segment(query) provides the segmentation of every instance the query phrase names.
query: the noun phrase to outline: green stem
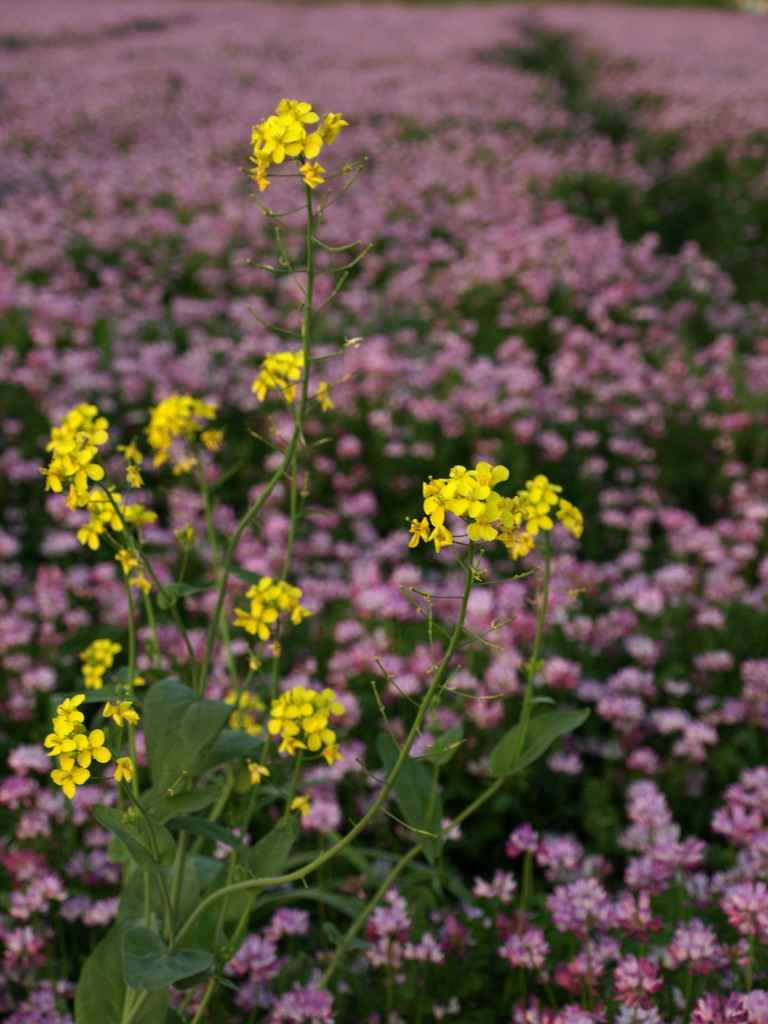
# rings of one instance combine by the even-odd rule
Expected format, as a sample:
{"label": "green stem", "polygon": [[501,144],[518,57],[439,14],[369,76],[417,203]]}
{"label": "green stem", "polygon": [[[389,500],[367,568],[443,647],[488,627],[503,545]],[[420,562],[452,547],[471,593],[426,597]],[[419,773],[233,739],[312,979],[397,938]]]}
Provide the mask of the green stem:
{"label": "green stem", "polygon": [[209,1002],[214,992],[216,983],[215,979],[211,979],[208,983],[207,987],[196,1012],[190,1023],[191,1024],[198,1024],[202,1020]]}
{"label": "green stem", "polygon": [[544,532],[545,555],[544,576],[539,595],[536,629],[532,654],[527,666],[527,675],[525,692],[519,722],[519,730],[513,762],[518,760],[521,755],[533,707],[534,683],[538,671],[541,648],[544,635],[550,588],[551,560],[551,547],[549,534]]}
{"label": "green stem", "polygon": [[[474,545],[470,542],[465,571],[465,580],[458,619],[444,656],[422,701],[390,775],[382,787],[378,796],[363,817],[336,843],[304,865],[284,875],[246,880],[223,888],[205,897],[193,911],[179,933],[178,942],[195,922],[216,900],[227,897],[233,893],[274,886],[280,886],[304,879],[323,864],[332,859],[358,836],[376,816],[388,797],[407,760],[427,714],[449,675],[451,662],[460,641],[470,593],[475,577],[473,562]],[[491,789],[498,788],[502,780],[498,780]]]}
{"label": "green stem", "polygon": [[302,752],[300,749],[295,758],[294,766],[292,776],[289,793],[286,799],[285,809],[283,817],[283,821],[286,825],[290,817],[291,806],[297,789],[302,761]]}

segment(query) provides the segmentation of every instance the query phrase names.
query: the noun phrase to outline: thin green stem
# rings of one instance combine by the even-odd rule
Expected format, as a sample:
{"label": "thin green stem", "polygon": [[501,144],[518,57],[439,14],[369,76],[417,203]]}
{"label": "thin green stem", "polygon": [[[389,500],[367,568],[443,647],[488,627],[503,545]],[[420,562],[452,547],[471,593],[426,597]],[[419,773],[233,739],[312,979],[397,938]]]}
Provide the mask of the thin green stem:
{"label": "thin green stem", "polygon": [[[284,875],[246,880],[220,889],[204,898],[192,912],[179,933],[179,941],[206,909],[219,899],[227,897],[232,893],[288,884],[295,881],[301,881],[323,864],[332,859],[355,839],[377,815],[388,797],[407,760],[427,714],[449,676],[452,659],[460,642],[470,593],[475,577],[475,569],[473,565],[474,544],[470,544],[465,569],[465,579],[458,619],[444,656],[418,709],[413,722],[390,775],[369,809],[350,830],[336,843],[304,865]],[[497,780],[496,789],[502,780]]]}
{"label": "thin green stem", "polygon": [[545,628],[550,586],[551,562],[551,547],[549,534],[544,532],[545,556],[544,575],[542,585],[539,591],[535,638],[532,653],[527,666],[527,675],[525,692],[519,722],[519,730],[513,762],[520,758],[532,712],[535,679],[538,673],[540,655]]}

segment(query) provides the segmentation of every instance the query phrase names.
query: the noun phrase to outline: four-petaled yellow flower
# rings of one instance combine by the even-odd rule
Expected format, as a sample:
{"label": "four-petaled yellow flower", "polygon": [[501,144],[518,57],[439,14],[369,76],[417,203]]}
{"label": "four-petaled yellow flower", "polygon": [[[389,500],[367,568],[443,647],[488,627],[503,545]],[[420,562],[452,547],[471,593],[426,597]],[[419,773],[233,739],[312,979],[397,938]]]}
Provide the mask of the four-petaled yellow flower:
{"label": "four-petaled yellow flower", "polygon": [[311,791],[307,792],[307,793],[298,795],[291,801],[290,810],[297,810],[303,819],[309,812],[311,808]]}
{"label": "four-petaled yellow flower", "polygon": [[249,759],[247,759],[246,763],[252,785],[259,785],[263,779],[269,777],[271,773],[270,773],[269,769],[259,763]]}
{"label": "four-petaled yellow flower", "polygon": [[317,162],[313,163],[308,162],[301,166],[300,171],[307,186],[314,189],[325,180],[323,176],[326,172],[324,168]]}
{"label": "four-petaled yellow flower", "polygon": [[114,704],[107,702],[102,712],[104,717],[111,718],[114,723],[118,726],[122,726],[126,724],[136,725],[139,720],[139,714],[135,709],[131,701],[120,701]]}
{"label": "four-petaled yellow flower", "polygon": [[135,771],[133,762],[130,757],[121,757],[116,760],[115,764],[114,779],[119,782],[123,781],[127,783],[131,782]]}

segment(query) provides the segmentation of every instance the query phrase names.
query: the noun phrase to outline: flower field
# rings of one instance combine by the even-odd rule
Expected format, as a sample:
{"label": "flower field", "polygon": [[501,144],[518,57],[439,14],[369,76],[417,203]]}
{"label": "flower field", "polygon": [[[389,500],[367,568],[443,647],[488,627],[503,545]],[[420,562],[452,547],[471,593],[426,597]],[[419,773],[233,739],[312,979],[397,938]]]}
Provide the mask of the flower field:
{"label": "flower field", "polygon": [[768,1024],[768,19],[738,11],[581,4],[298,4],[216,0],[0,0],[0,747],[0,1018],[20,1024]]}

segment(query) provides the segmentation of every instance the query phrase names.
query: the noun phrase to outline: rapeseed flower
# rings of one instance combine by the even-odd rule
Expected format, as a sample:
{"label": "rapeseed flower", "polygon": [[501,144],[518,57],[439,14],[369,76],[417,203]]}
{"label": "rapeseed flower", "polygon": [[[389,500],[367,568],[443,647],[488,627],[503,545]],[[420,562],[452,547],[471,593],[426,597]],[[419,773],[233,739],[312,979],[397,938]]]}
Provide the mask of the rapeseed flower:
{"label": "rapeseed flower", "polygon": [[145,430],[149,444],[154,452],[153,463],[156,467],[165,463],[168,459],[172,442],[175,438],[191,441],[200,429],[199,420],[213,420],[216,414],[216,405],[196,399],[189,395],[174,394],[162,401],[155,407],[150,410],[150,421]]}
{"label": "rapeseed flower", "polygon": [[328,724],[330,715],[342,715],[345,709],[332,689],[326,688],[319,692],[300,686],[296,686],[285,692],[272,702],[267,727],[270,736],[280,736],[281,741],[277,751],[293,755],[299,750],[320,753],[329,765],[341,758],[335,732]]}
{"label": "rapeseed flower", "polygon": [[118,726],[122,726],[126,724],[136,725],[139,721],[139,714],[135,709],[131,701],[120,701],[114,704],[108,701],[103,710],[103,716],[109,718]]}
{"label": "rapeseed flower", "polygon": [[120,644],[107,638],[101,638],[95,640],[83,651],[79,655],[80,660],[83,661],[83,675],[86,689],[99,689],[103,687],[104,683],[103,677],[108,670],[112,668],[115,656],[124,650]]}
{"label": "rapeseed flower", "polygon": [[348,124],[340,114],[328,113],[316,131],[308,132],[306,125],[316,125],[320,118],[308,102],[282,98],[274,113],[252,128],[251,137],[252,153],[250,160],[256,166],[246,171],[257,183],[262,192],[270,183],[266,176],[271,166],[280,166],[288,157],[300,162],[300,170],[306,183],[313,188],[322,182],[323,167],[308,163],[317,157],[324,145],[332,145],[342,127]]}
{"label": "rapeseed flower", "polygon": [[269,577],[262,577],[258,583],[251,586],[245,596],[250,602],[248,610],[236,606],[234,624],[243,628],[250,634],[256,636],[264,642],[270,639],[274,625],[282,614],[288,615],[292,624],[297,625],[311,613],[299,603],[302,597],[302,590],[281,580],[276,581]]}
{"label": "rapeseed flower", "polygon": [[552,513],[574,537],[580,537],[583,531],[583,516],[574,505],[561,497],[562,487],[553,483],[543,474],[536,475],[513,497],[502,495],[494,488],[509,479],[509,469],[504,466],[479,461],[473,470],[459,464],[453,467],[446,478],[431,478],[423,484],[423,520],[410,520],[410,547],[416,547],[421,541],[434,542],[437,551],[453,543],[454,536],[451,527],[446,524],[446,514],[451,514],[464,522],[467,537],[475,543],[489,543],[498,539],[503,543],[512,558],[518,558],[532,551],[538,532],[552,530],[556,524]]}
{"label": "rapeseed flower", "polygon": [[90,483],[102,480],[105,475],[104,468],[94,462],[99,447],[108,441],[108,422],[95,405],[83,403],[71,410],[63,417],[59,426],[52,428],[50,440],[45,449],[52,453],[49,465],[40,471],[45,477],[45,489],[58,493],[64,490],[65,484],[69,484],[69,507],[82,507],[86,502]]}
{"label": "rapeseed flower", "polygon": [[224,698],[224,702],[235,706],[228,723],[230,728],[243,731],[249,735],[256,736],[263,732],[263,728],[258,720],[259,716],[265,709],[265,705],[262,700],[255,695],[244,691],[238,694],[235,690],[231,690]]}
{"label": "rapeseed flower", "polygon": [[84,716],[78,707],[86,699],[83,693],[67,699],[58,706],[55,718],[52,720],[53,730],[43,741],[48,756],[58,756],[60,766],[52,770],[51,779],[61,787],[68,798],[73,798],[77,786],[84,784],[89,778],[92,761],[107,763],[113,756],[105,744],[105,733],[100,729],[87,731],[84,724]]}
{"label": "rapeseed flower", "polygon": [[302,352],[281,352],[276,354],[268,353],[264,358],[259,375],[252,384],[252,391],[261,402],[265,399],[268,390],[273,389],[281,391],[284,399],[288,404],[294,400],[296,393],[296,382],[300,381],[304,367],[304,356]]}

